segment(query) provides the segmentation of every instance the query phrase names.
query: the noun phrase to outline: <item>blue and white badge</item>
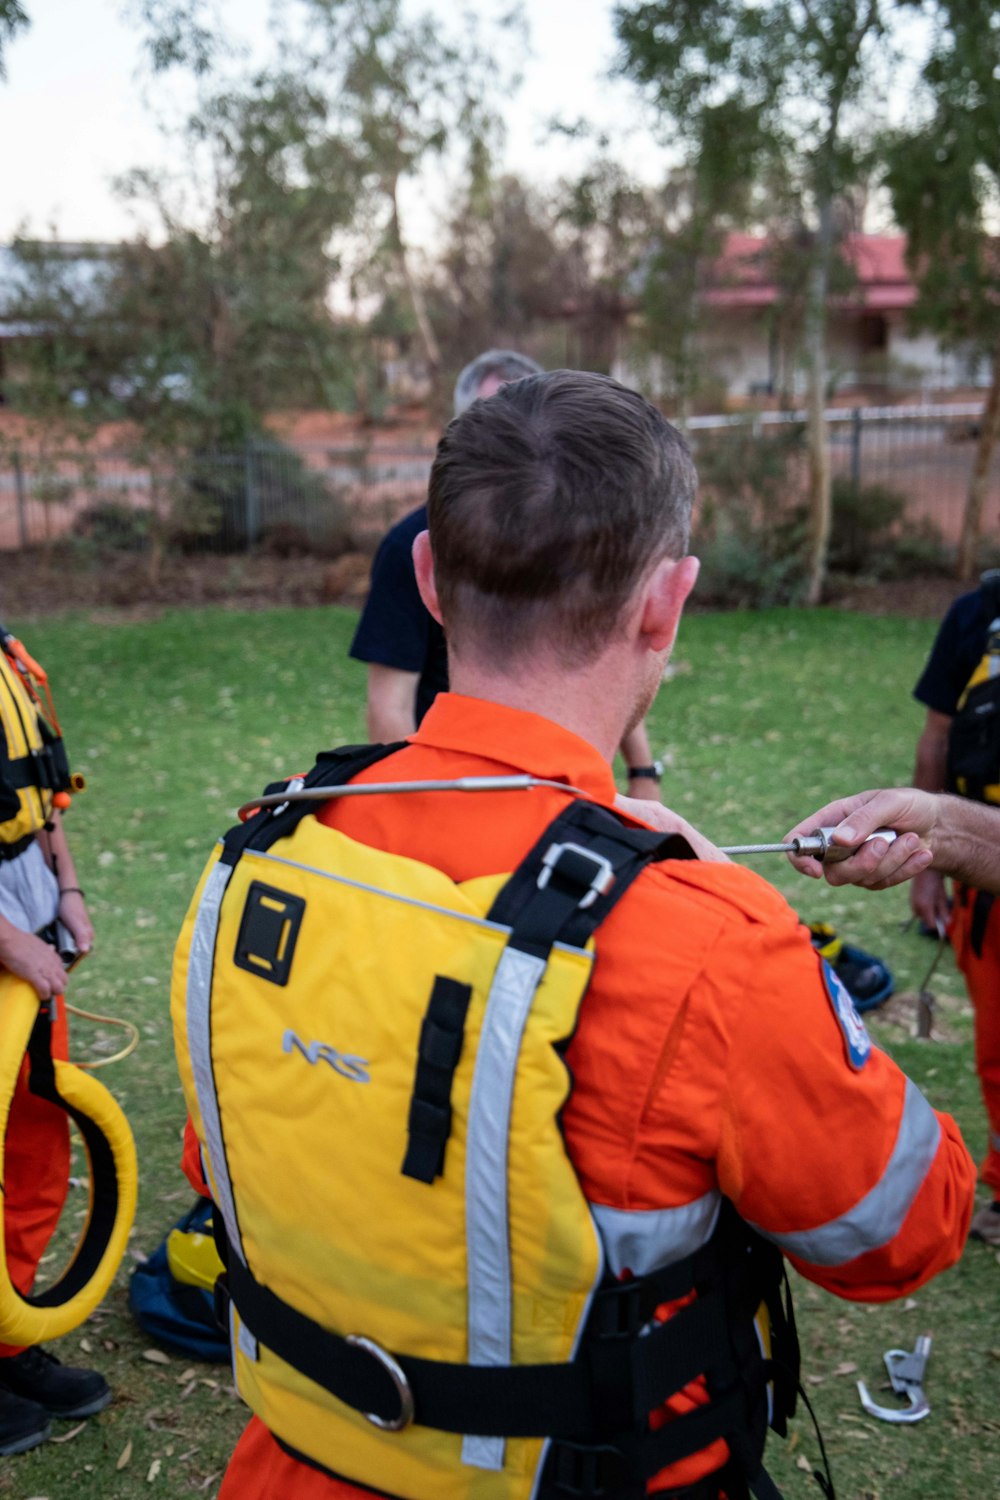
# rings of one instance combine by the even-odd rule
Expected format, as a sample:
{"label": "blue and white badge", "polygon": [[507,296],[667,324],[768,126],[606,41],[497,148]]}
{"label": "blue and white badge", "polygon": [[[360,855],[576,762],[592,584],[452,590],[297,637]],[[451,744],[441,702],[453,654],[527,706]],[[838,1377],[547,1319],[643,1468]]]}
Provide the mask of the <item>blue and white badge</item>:
{"label": "blue and white badge", "polygon": [[822,965],[824,980],[834,1013],[843,1035],[849,1064],[856,1071],[861,1071],[871,1054],[872,1044],[870,1037],[848,990],[831,965],[824,959]]}

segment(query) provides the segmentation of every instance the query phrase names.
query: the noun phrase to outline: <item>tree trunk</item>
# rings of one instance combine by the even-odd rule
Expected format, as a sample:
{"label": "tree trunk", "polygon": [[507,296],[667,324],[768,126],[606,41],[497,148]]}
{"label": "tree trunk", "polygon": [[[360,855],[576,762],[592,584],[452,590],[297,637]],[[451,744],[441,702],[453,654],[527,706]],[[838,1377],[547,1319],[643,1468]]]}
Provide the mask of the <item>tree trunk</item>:
{"label": "tree trunk", "polygon": [[807,430],[809,480],[808,501],[809,525],[805,601],[812,606],[820,602],[825,578],[831,523],[831,471],[825,407],[827,392],[826,310],[833,237],[833,201],[828,195],[820,204],[818,231],[808,278],[805,317],[805,347],[808,373]]}
{"label": "tree trunk", "polygon": [[1000,435],[1000,343],[992,358],[992,380],[983,417],[981,430],[963,516],[957,563],[957,576],[963,580],[969,580],[975,575],[978,559],[978,549],[983,511],[988,489],[992,461]]}
{"label": "tree trunk", "polygon": [[428,315],[422,289],[412,273],[406,248],[402,236],[398,205],[398,183],[394,180],[389,187],[391,214],[391,240],[399,271],[411,304],[432,388],[432,402],[436,392],[441,363],[440,349]]}

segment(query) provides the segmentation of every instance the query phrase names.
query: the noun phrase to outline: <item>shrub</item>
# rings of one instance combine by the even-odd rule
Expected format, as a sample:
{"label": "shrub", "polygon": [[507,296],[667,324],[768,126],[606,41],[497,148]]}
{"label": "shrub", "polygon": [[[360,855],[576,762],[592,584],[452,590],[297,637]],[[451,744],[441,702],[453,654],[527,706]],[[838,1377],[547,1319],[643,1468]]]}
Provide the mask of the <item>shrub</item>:
{"label": "shrub", "polygon": [[906,515],[908,502],[906,496],[882,484],[856,485],[846,475],[834,479],[832,499],[833,507],[829,561],[830,572],[854,578],[861,576],[878,581],[930,573],[946,573],[950,567],[949,556],[938,527],[930,519],[909,520]]}
{"label": "shrub", "polygon": [[905,496],[882,485],[855,485],[849,477],[837,475],[832,484],[832,521],[828,562],[831,569],[849,574],[870,573],[880,554],[889,545],[904,516],[907,504]]}
{"label": "shrub", "polygon": [[113,502],[101,502],[88,507],[78,514],[73,525],[74,536],[88,542],[95,552],[140,552],[148,545],[150,526],[150,514],[147,509],[128,506]]}
{"label": "shrub", "polygon": [[296,451],[274,443],[250,445],[243,451],[201,453],[191,457],[176,481],[176,495],[171,508],[171,542],[185,551],[239,551],[251,543],[267,545],[271,537],[274,550],[287,552],[292,537],[295,550],[336,557],[351,547],[348,510],[339,488],[329,485],[324,476],[309,469]]}
{"label": "shrub", "polygon": [[803,460],[802,428],[792,427],[763,437],[745,425],[702,436],[695,447],[701,493],[693,546],[702,563],[697,600],[722,607],[761,607],[798,601],[803,589],[805,532],[800,498]]}

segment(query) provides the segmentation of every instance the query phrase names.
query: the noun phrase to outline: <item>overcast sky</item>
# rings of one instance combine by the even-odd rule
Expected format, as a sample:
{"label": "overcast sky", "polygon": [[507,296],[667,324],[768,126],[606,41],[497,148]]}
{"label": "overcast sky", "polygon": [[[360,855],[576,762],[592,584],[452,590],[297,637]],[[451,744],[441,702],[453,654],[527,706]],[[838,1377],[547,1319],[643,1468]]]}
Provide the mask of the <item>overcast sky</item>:
{"label": "overcast sky", "polygon": [[[113,176],[135,166],[169,163],[169,148],[157,127],[157,115],[178,117],[186,96],[184,79],[172,76],[153,81],[141,75],[140,36],[121,18],[125,0],[26,0],[32,27],[6,49],[7,80],[0,85],[0,243],[22,228],[41,236],[54,226],[62,239],[112,240],[129,234],[135,223],[110,190]],[[652,179],[657,175],[663,156],[645,129],[631,88],[605,78],[615,48],[611,22],[612,0],[531,0],[531,56],[524,61],[524,85],[508,110],[507,164],[531,179],[551,179],[585,160],[583,147],[546,139],[545,124],[554,114],[573,119],[583,116],[624,135],[628,164]],[[219,0],[227,22],[259,59],[268,55],[270,0]],[[433,220],[434,190],[432,186],[410,201],[411,234],[424,239]],[[431,8],[450,21],[457,9],[452,0],[407,0],[410,9]],[[488,12],[487,0],[474,0],[473,11]]]}

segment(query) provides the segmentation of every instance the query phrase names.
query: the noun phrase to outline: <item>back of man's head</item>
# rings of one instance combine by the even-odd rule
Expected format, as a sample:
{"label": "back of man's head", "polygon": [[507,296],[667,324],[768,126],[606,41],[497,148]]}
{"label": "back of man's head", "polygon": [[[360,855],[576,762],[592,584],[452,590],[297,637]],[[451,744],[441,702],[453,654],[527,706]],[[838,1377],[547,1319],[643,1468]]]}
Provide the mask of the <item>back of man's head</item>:
{"label": "back of man's head", "polygon": [[563,370],[519,380],[451,422],[439,444],[430,479],[428,510],[437,592],[452,650],[471,653],[501,671],[540,650],[553,651],[569,666],[586,664],[615,636],[637,587],[664,557],[679,558],[686,552],[696,476],[687,444],[661,413],[639,394],[604,376]]}
{"label": "back of man's head", "polygon": [[454,416],[460,416],[482,395],[490,396],[503,384],[522,379],[528,376],[542,373],[542,367],[530,357],[511,350],[492,349],[481,354],[463,368],[456,382],[454,393]]}

